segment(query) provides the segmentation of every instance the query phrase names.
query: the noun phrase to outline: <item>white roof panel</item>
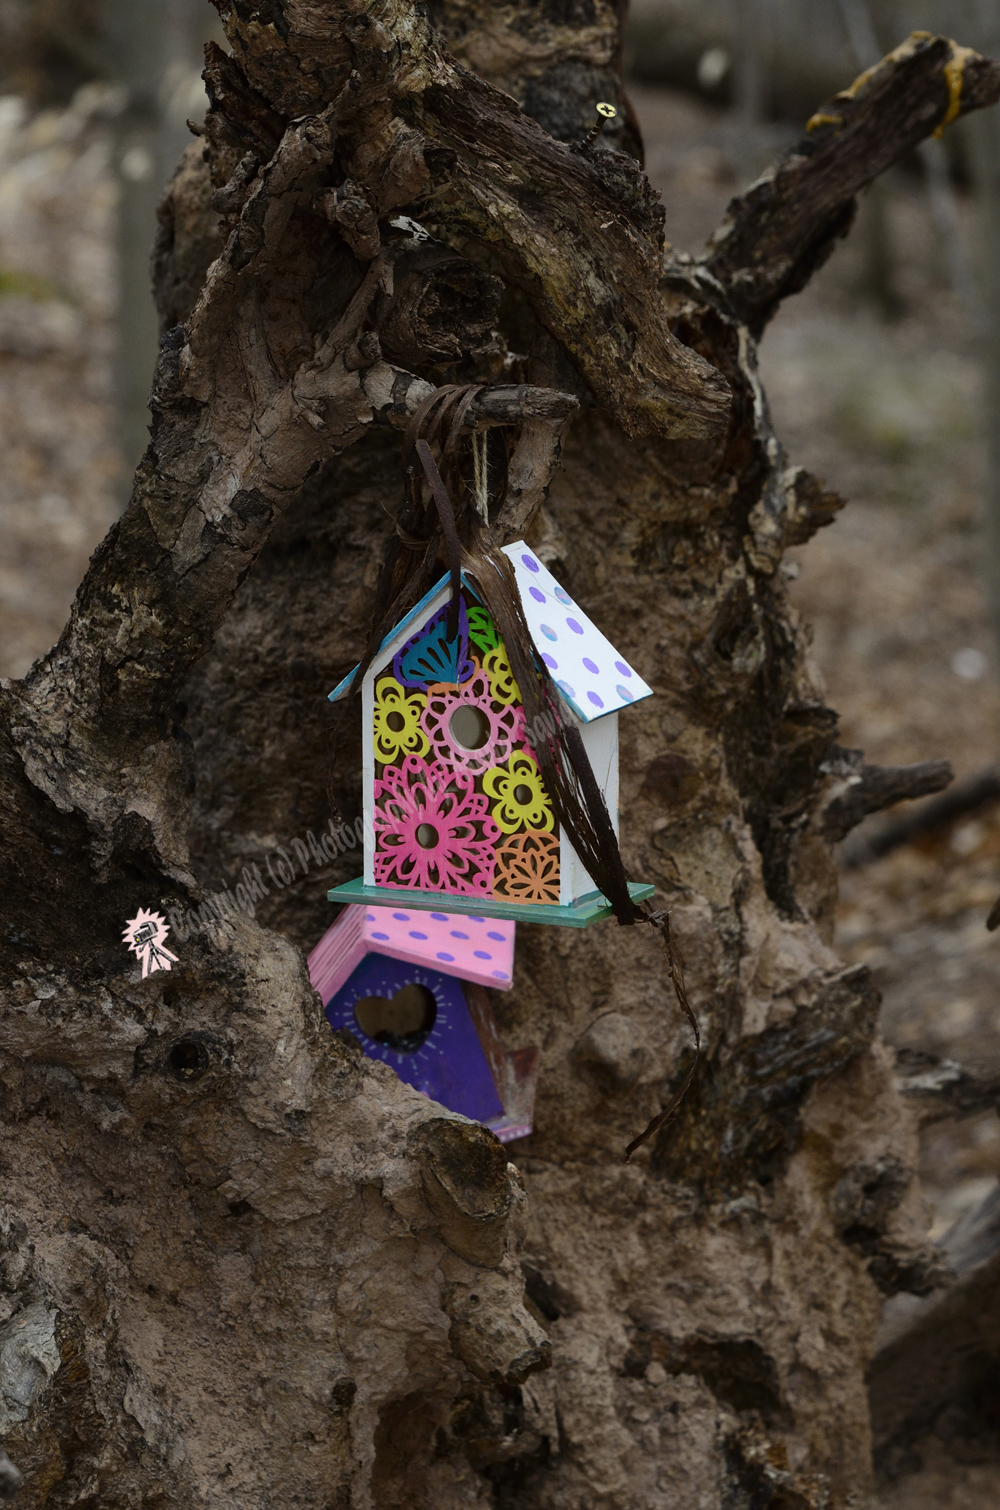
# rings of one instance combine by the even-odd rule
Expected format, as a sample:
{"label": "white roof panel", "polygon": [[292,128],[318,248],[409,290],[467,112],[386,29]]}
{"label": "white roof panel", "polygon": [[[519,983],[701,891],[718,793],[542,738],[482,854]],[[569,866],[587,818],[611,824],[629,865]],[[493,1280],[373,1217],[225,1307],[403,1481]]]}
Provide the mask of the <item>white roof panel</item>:
{"label": "white roof panel", "polygon": [[559,691],[583,723],[589,723],[651,695],[653,691],[622,657],[522,540],[502,548],[513,564],[525,617],[537,650],[549,669]]}

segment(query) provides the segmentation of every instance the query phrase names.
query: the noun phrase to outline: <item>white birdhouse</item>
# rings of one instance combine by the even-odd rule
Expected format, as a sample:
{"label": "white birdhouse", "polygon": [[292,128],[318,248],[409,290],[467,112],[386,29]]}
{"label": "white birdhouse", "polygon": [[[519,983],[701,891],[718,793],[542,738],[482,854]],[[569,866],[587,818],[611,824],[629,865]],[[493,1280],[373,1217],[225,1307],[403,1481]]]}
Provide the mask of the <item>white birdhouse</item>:
{"label": "white birdhouse", "polygon": [[[407,907],[584,927],[612,911],[558,825],[534,749],[552,730],[530,728],[497,626],[463,577],[457,638],[447,637],[451,582],[446,576],[416,605],[384,640],[363,680],[364,876],[329,891],[330,900],[390,904],[405,892]],[[521,604],[536,652],[551,672],[563,716],[576,723],[617,834],[618,830],[618,714],[652,692],[522,541],[503,548],[514,568]],[[351,689],[352,671],[329,696],[335,702]],[[629,887],[634,900],[651,895],[653,887],[635,884]]]}

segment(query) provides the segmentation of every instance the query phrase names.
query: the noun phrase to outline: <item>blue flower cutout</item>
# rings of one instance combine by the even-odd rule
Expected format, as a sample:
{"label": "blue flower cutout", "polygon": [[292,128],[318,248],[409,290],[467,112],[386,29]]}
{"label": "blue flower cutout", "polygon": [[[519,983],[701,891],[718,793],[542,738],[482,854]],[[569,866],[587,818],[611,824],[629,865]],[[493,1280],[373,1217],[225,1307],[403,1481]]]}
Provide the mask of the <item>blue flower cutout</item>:
{"label": "blue flower cutout", "polygon": [[408,688],[424,690],[431,684],[463,684],[474,675],[475,666],[468,654],[469,630],[467,609],[464,601],[459,599],[458,638],[449,640],[447,632],[448,604],[443,608],[403,645],[393,659],[393,673],[397,681]]}

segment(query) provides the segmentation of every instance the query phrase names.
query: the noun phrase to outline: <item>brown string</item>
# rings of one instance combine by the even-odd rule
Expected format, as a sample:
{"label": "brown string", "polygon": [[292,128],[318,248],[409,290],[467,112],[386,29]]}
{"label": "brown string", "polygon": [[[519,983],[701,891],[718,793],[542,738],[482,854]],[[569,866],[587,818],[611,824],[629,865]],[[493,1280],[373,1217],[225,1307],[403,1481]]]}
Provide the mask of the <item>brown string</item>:
{"label": "brown string", "polygon": [[[402,458],[407,487],[404,501],[379,572],[368,641],[331,730],[327,768],[327,795],[335,818],[340,817],[333,786],[337,751],[344,717],[387,633],[432,587],[437,575],[437,562],[444,531],[440,500],[431,489],[435,507],[428,511],[422,499],[421,472],[431,481],[424,462],[419,466],[418,440],[437,442],[450,472],[459,478],[459,439],[470,406],[484,387],[480,384],[451,385],[437,387],[416,410],[403,435]],[[452,603],[449,633],[457,633],[458,592],[452,561]],[[457,532],[457,526],[449,498],[446,506]],[[442,433],[446,424],[450,426],[443,440]]]}
{"label": "brown string", "polygon": [[470,520],[469,533],[475,543],[465,550],[465,570],[493,619],[504,644],[513,675],[521,692],[527,726],[555,816],[572,843],[591,878],[610,903],[620,924],[628,925],[640,920],[641,913],[628,892],[628,878],[601,789],[594,775],[577,724],[565,715],[546,666],[537,655],[523,611],[512,565],[505,554],[489,542],[482,523],[475,516]]}
{"label": "brown string", "polygon": [[669,975],[677,1000],[691,1027],[695,1042],[695,1054],[681,1086],[668,1103],[649,1123],[646,1127],[625,1149],[624,1163],[628,1163],[634,1152],[656,1133],[673,1122],[694,1078],[701,1056],[701,1042],[699,1024],[688,999],[681,966],[673,951],[669,922],[669,914],[665,911],[653,912],[644,904],[644,920],[653,925],[660,934],[665,950]]}

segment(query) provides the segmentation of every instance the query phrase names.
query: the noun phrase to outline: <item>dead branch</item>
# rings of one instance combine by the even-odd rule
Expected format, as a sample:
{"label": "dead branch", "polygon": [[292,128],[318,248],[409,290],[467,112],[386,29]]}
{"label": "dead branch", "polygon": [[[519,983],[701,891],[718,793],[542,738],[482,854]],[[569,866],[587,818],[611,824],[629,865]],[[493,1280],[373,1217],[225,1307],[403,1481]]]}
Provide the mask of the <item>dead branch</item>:
{"label": "dead branch", "polygon": [[731,309],[758,336],[783,298],[802,289],[849,227],[854,213],[854,195],[947,121],[1000,100],[1000,65],[942,38],[919,32],[815,112],[800,143],[729,207],[724,223],[713,236],[704,260],[705,269],[724,289]]}
{"label": "dead branch", "polygon": [[925,1051],[904,1049],[896,1051],[896,1082],[900,1091],[913,1105],[921,1123],[930,1123],[954,1117],[963,1117],[1000,1107],[1000,1076],[975,1072],[950,1059],[941,1059]]}
{"label": "dead branch", "polygon": [[898,818],[889,819],[874,832],[856,835],[839,854],[840,863],[850,868],[864,865],[921,836],[942,828],[959,818],[994,802],[1000,797],[1000,773],[993,769],[987,769],[954,785],[947,794],[921,804],[917,809]]}
{"label": "dead branch", "polygon": [[830,843],[837,843],[866,817],[905,800],[911,800],[943,790],[953,781],[953,771],[947,760],[921,762],[902,767],[881,767],[862,764],[847,780],[847,788],[829,803],[824,816],[823,830]]}

